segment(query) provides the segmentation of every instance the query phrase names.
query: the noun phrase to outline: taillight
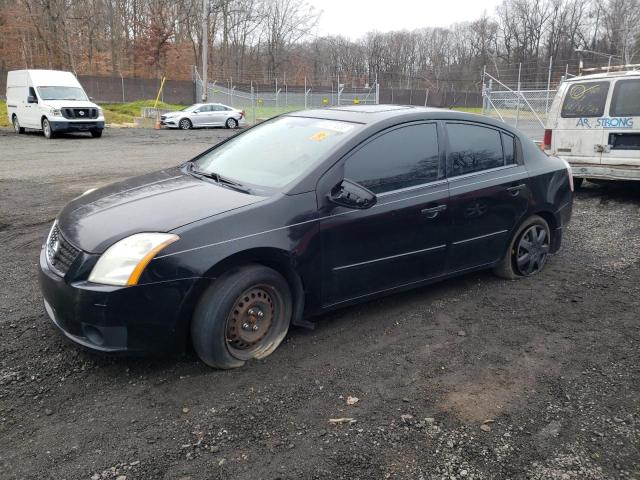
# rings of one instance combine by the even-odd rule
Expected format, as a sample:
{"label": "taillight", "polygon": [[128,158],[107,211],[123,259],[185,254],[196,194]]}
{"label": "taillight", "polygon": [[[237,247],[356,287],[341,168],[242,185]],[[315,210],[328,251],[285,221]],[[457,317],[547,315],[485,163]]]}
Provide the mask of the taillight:
{"label": "taillight", "polygon": [[240,113],[242,118],[243,117],[245,116],[245,111],[241,111]]}
{"label": "taillight", "polygon": [[545,150],[549,150],[551,149],[552,137],[552,130],[547,128],[544,132],[543,149]]}

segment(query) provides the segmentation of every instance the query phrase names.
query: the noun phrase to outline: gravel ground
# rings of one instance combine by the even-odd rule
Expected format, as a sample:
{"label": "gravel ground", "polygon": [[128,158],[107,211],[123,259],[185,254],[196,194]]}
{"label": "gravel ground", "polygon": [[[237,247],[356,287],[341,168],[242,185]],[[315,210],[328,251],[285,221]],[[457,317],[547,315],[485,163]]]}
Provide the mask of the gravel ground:
{"label": "gravel ground", "polygon": [[525,281],[505,282],[483,271],[422,289],[381,299],[322,316],[315,331],[293,329],[276,354],[236,371],[213,371],[189,356],[165,359],[98,356],[82,351],[62,338],[44,314],[36,280],[39,248],[57,212],[66,202],[90,187],[178,163],[230,134],[222,130],[183,132],[128,130],[107,130],[102,139],[66,138],[49,141],[36,134],[21,136],[0,129],[0,270],[4,273],[0,291],[0,478],[67,479],[463,479],[640,479],[640,330],[640,187],[589,185],[576,195],[574,217],[561,252],[552,258],[543,274]]}

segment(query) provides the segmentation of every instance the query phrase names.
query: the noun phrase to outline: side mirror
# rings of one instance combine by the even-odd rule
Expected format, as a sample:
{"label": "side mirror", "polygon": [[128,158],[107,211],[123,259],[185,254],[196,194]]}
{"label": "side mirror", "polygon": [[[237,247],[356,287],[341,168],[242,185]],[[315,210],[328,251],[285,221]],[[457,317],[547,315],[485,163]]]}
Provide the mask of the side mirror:
{"label": "side mirror", "polygon": [[94,102],[94,97],[88,97],[91,102]]}
{"label": "side mirror", "polygon": [[33,96],[34,95],[29,95],[27,99],[27,103],[38,103],[37,97]]}
{"label": "side mirror", "polygon": [[373,206],[377,201],[376,195],[367,189],[355,183],[345,179],[335,186],[328,195],[328,199],[334,204],[353,209],[367,209]]}

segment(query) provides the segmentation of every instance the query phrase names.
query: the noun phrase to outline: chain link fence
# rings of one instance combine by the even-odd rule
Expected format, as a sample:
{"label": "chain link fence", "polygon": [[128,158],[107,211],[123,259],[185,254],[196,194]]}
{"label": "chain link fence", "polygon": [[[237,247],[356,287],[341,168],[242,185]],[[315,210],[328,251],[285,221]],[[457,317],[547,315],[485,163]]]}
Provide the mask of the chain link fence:
{"label": "chain link fence", "polygon": [[549,111],[557,90],[553,89],[532,90],[512,89],[499,82],[490,75],[483,88],[483,114],[506,123],[520,130],[534,140],[542,140]]}
{"label": "chain link fence", "polygon": [[[213,103],[220,103],[243,110],[249,122],[255,123],[282,113],[310,108],[321,108],[335,106],[366,104],[379,104],[379,88],[378,84],[361,87],[348,87],[343,84],[333,83],[328,86],[315,86],[309,82],[302,85],[291,86],[286,83],[279,83],[276,79],[272,85],[267,85],[255,83],[243,84],[234,84],[232,78],[224,81],[207,82],[206,101]],[[195,89],[197,101],[201,101],[203,97],[203,82],[196,70],[194,74]]]}

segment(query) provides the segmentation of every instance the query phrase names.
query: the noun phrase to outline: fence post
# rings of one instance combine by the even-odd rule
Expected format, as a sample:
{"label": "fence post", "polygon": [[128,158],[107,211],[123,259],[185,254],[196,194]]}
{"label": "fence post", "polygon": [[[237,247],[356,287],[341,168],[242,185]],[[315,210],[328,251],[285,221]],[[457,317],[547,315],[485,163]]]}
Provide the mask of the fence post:
{"label": "fence post", "polygon": [[122,73],[120,72],[121,79],[122,97],[122,102],[125,103],[125,94],[124,81]]}
{"label": "fence post", "polygon": [[515,123],[515,127],[517,128],[518,127],[520,112],[520,99],[522,94],[521,93],[521,71],[522,63],[519,64],[519,69],[517,85],[517,91],[518,95],[516,118]]}
{"label": "fence post", "polygon": [[340,97],[341,93],[340,86],[340,82],[339,73],[337,76],[337,105],[340,106]]}
{"label": "fence post", "polygon": [[424,107],[427,107],[428,105],[429,90],[427,87],[425,94],[425,98]]}
{"label": "fence post", "polygon": [[276,107],[277,109],[279,105],[278,104],[278,81],[276,76],[275,81],[275,101]]}
{"label": "fence post", "polygon": [[257,123],[256,122],[256,110],[255,105],[254,90],[253,81],[251,81],[251,105],[253,120],[253,124]]}
{"label": "fence post", "polygon": [[548,76],[547,89],[546,96],[545,117],[545,121],[548,114],[549,104],[549,98],[550,86],[552,71],[553,60],[553,56],[550,56],[550,60],[549,67]]}

